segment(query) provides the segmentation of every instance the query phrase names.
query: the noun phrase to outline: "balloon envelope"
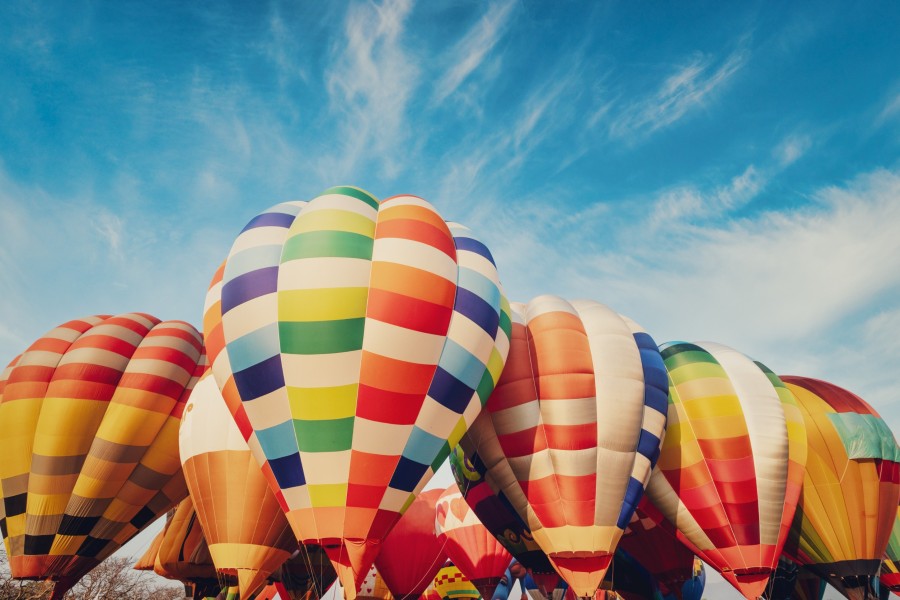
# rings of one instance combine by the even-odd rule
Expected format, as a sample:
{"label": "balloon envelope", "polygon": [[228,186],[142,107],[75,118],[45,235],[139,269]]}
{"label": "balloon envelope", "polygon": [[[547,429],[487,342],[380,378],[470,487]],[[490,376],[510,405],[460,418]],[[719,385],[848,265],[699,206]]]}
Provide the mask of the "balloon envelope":
{"label": "balloon envelope", "polygon": [[898,507],[898,511],[883,561],[880,579],[882,585],[893,591],[900,591],[900,507]]}
{"label": "balloon envelope", "polygon": [[206,363],[200,333],[187,323],[161,320],[146,314],[135,313],[116,316],[96,316],[65,323],[32,344],[7,371],[0,398],[0,485],[4,502],[2,529],[13,578],[56,580],[55,598],[59,597],[81,577],[156,518],[166,512],[187,494],[178,459],[177,428],[187,395]]}
{"label": "balloon envelope", "polygon": [[237,238],[226,261],[208,292],[204,323],[216,380],[239,426],[285,510],[298,541],[322,544],[330,555],[351,598],[372,562],[382,541],[480,411],[501,371],[507,348],[501,317],[502,294],[491,254],[465,227],[445,223],[429,203],[413,196],[398,196],[381,202],[356,187],[335,187],[308,203],[284,203],[254,218]]}
{"label": "balloon envelope", "polygon": [[452,563],[448,563],[443,566],[435,577],[434,582],[434,588],[443,600],[458,600],[467,599],[476,600],[480,598],[481,594],[468,578]]}
{"label": "balloon envelope", "polygon": [[237,573],[242,597],[248,597],[264,585],[268,577],[299,548],[276,498],[236,425],[213,378],[207,373],[195,386],[183,416],[180,431],[180,453],[186,481],[213,560],[219,571]]}
{"label": "balloon envelope", "polygon": [[474,584],[484,598],[491,598],[494,590],[506,571],[512,557],[500,543],[478,519],[454,484],[447,488],[441,495],[437,503],[435,525],[439,540],[444,544],[446,554],[466,577]]}
{"label": "balloon envelope", "polygon": [[375,566],[395,598],[400,599],[410,597],[417,600],[431,583],[438,571],[447,559],[443,544],[435,532],[436,503],[444,490],[437,489],[421,492],[382,543],[379,554],[375,561]]}
{"label": "balloon envelope", "polygon": [[795,399],[779,378],[762,364],[720,344],[675,342],[660,346],[670,382],[667,432],[657,466],[647,487],[647,515],[670,528],[677,526],[678,539],[719,572],[747,598],[758,598],[777,564],[799,496],[806,459],[806,430]]}
{"label": "balloon envelope", "polygon": [[858,396],[831,383],[809,378],[787,376],[782,378],[798,400],[809,434],[809,456],[801,499],[784,552],[798,563],[805,565],[848,597],[863,598],[877,576],[897,515],[897,503],[900,496],[900,451],[888,426],[874,410]]}
{"label": "balloon envelope", "polygon": [[513,304],[513,330],[508,362],[482,416],[472,426],[467,437],[487,468],[486,477],[491,488],[503,493],[559,573],[572,585],[578,595],[589,596],[598,588],[618,542],[639,499],[657,456],[666,421],[666,379],[662,360],[652,338],[632,322],[599,303],[587,301],[570,303],[555,296],[541,296],[524,305]]}

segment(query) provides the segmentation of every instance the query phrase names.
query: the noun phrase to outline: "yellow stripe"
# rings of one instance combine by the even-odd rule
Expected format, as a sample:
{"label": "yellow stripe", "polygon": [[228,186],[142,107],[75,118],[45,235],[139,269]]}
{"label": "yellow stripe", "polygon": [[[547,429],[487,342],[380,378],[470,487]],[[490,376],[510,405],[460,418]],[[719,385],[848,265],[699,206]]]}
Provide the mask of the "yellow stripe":
{"label": "yellow stripe", "polygon": [[308,485],[310,500],[313,507],[341,507],[346,504],[348,485],[347,483]]}
{"label": "yellow stripe", "polygon": [[176,450],[173,454],[172,449],[178,449],[180,419],[173,417],[168,417],[152,444],[142,458],[141,463],[158,473],[173,474],[177,472],[181,466],[179,454]]}
{"label": "yellow stripe", "polygon": [[375,223],[372,219],[360,214],[340,209],[320,209],[301,213],[291,226],[291,235],[316,231],[342,231],[355,233],[369,237],[374,239]]}
{"label": "yellow stripe", "polygon": [[154,411],[150,411],[123,404],[112,402],[106,412],[102,425],[98,430],[97,437],[113,443],[134,446],[149,446],[154,440],[159,429],[168,416]]}
{"label": "yellow stripe", "polygon": [[368,294],[368,287],[349,287],[343,288],[306,289],[283,290],[279,292],[278,315],[279,321],[309,322],[325,321],[365,317]]}
{"label": "yellow stripe", "polygon": [[671,380],[677,385],[693,379],[721,379],[727,381],[724,371],[719,363],[705,362],[691,362],[668,371]]}
{"label": "yellow stripe", "polygon": [[287,387],[292,417],[298,420],[324,420],[345,418],[354,416],[356,411],[358,392],[358,383],[348,385],[329,387],[309,388]]}
{"label": "yellow stripe", "polygon": [[717,418],[741,416],[743,413],[740,402],[737,397],[732,394],[726,395],[716,395],[690,399],[682,402],[682,406],[689,419]]}

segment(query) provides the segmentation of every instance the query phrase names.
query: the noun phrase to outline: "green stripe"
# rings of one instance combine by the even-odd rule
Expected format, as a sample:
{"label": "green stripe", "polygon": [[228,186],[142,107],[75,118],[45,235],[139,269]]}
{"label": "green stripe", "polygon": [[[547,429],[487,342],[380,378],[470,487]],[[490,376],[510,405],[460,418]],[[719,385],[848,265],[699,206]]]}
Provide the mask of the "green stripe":
{"label": "green stripe", "polygon": [[478,397],[483,408],[485,406],[494,388],[494,382],[490,372],[486,369],[476,390]]}
{"label": "green stripe", "polygon": [[900,462],[900,452],[891,431],[883,420],[871,414],[843,413],[829,413],[828,416],[836,430],[845,448],[849,459],[879,459]]}
{"label": "green stripe", "polygon": [[282,263],[296,259],[326,257],[344,257],[371,260],[374,241],[371,237],[344,231],[324,230],[326,231],[314,231],[297,234],[288,238],[283,247],[281,259]]}
{"label": "green stripe", "polygon": [[349,450],[352,446],[353,429],[355,417],[327,420],[293,420],[298,448],[302,452],[329,452]]}
{"label": "green stripe", "polygon": [[360,200],[377,210],[379,207],[379,202],[375,197],[361,189],[349,186],[337,186],[328,189],[323,192],[322,195],[331,194],[339,194],[352,197]]}
{"label": "green stripe", "polygon": [[509,312],[505,310],[501,310],[500,315],[499,324],[499,328],[506,334],[507,338],[511,338],[511,320]]}
{"label": "green stripe", "polygon": [[279,332],[282,352],[288,354],[310,355],[315,354],[328,354],[360,350],[362,347],[365,318],[360,318],[324,321],[302,322],[279,322]]}

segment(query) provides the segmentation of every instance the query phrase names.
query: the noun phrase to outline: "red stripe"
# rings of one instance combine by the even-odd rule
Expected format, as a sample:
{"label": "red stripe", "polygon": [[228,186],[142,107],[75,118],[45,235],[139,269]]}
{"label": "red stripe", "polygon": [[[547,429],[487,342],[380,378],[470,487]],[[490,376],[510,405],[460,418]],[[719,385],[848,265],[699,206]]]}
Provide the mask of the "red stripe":
{"label": "red stripe", "polygon": [[454,242],[446,227],[441,229],[419,220],[409,219],[398,219],[384,220],[380,219],[377,224],[376,239],[385,239],[392,238],[416,241],[439,250],[456,262],[456,251]]}
{"label": "red stripe", "polygon": [[72,345],[70,351],[78,349],[99,349],[115,353],[127,358],[130,358],[136,350],[136,346],[120,338],[108,335],[88,335],[80,338]]}
{"label": "red stripe", "polygon": [[508,458],[530,456],[548,448],[547,440],[544,433],[543,428],[535,426],[518,432],[501,434],[498,431],[498,439],[503,450],[504,455]]}
{"label": "red stripe", "polygon": [[379,422],[405,425],[406,424],[414,424],[424,402],[425,395],[418,393],[407,394],[383,390],[366,385],[360,384],[358,393],[357,416],[363,418]]}
{"label": "red stripe", "polygon": [[596,449],[597,445],[597,427],[596,423],[589,423],[578,425],[544,425],[547,443],[552,449],[567,450],[589,450]]}
{"label": "red stripe", "polygon": [[366,316],[382,322],[389,323],[407,329],[440,336],[446,336],[453,311],[451,305],[440,305],[420,299],[386,290],[370,287],[366,312]]}

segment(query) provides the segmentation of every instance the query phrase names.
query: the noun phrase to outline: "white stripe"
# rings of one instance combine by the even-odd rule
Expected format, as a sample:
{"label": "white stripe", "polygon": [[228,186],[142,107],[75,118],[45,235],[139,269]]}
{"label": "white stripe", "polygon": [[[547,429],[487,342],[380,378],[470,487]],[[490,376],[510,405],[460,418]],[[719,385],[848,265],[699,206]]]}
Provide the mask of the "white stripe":
{"label": "white stripe", "polygon": [[308,388],[341,386],[353,384],[358,382],[362,355],[362,350],[354,350],[348,352],[312,355],[282,354],[282,364],[287,386]]}
{"label": "white stripe", "polygon": [[398,238],[377,238],[373,247],[372,262],[378,261],[399,264],[419,269],[439,276],[456,285],[458,269],[456,262],[443,252],[431,246],[417,241]]}
{"label": "white stripe", "polygon": [[437,365],[444,348],[446,337],[421,332],[387,323],[368,317],[365,321],[365,331],[363,345],[363,350],[382,356],[409,363],[424,365]]}
{"label": "white stripe", "polygon": [[352,287],[368,287],[372,262],[366,259],[342,257],[316,257],[291,260],[280,265],[278,275],[278,288],[282,290],[309,289],[322,289]]}

